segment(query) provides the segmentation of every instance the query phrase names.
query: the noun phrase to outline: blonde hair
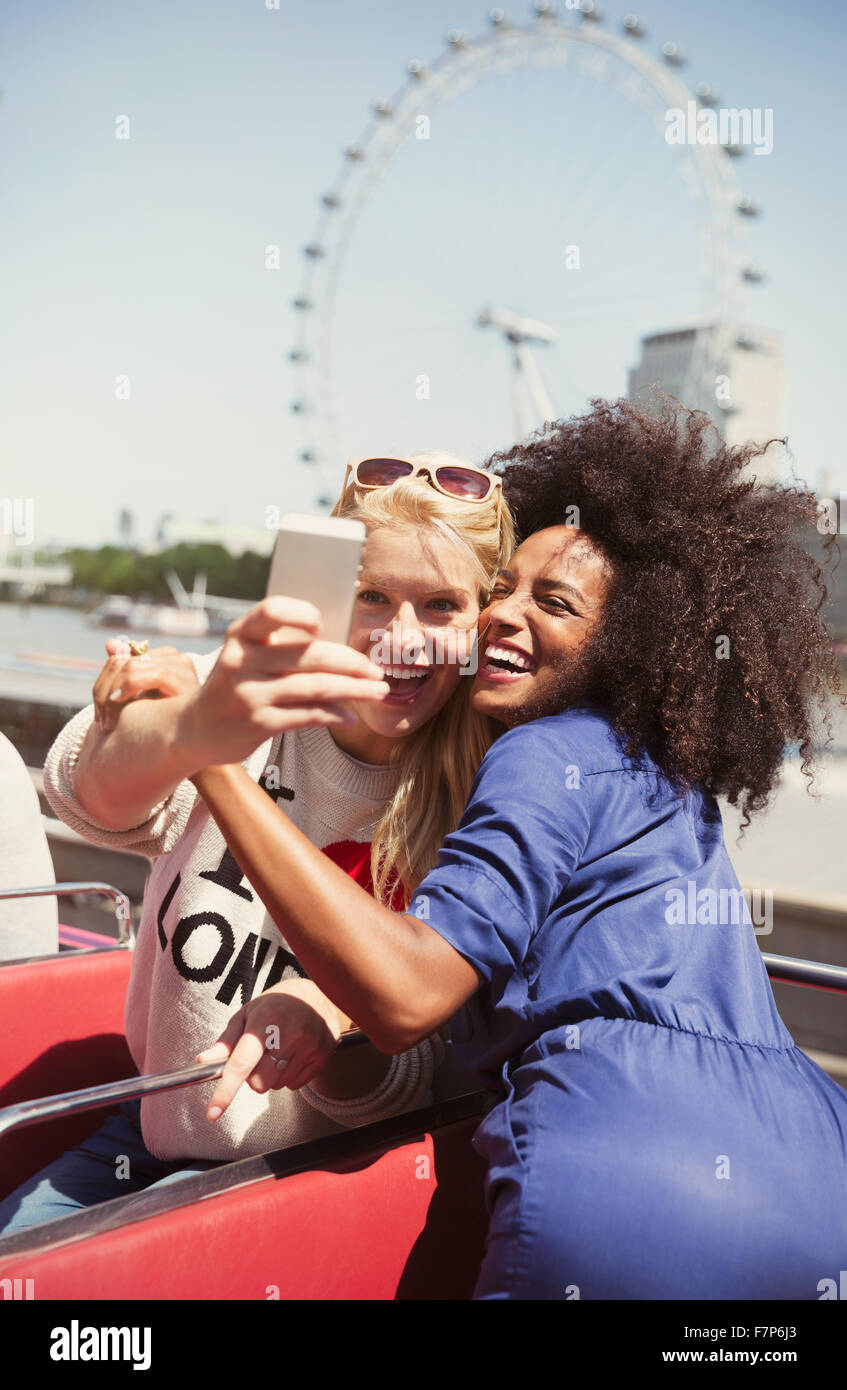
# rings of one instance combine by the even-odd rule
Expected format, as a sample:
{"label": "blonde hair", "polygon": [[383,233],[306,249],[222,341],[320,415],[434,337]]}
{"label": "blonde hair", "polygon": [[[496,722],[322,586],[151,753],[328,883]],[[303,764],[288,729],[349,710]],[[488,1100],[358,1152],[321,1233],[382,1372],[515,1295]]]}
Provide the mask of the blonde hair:
{"label": "blonde hair", "polygon": [[[457,688],[434,717],[407,737],[399,738],[393,755],[401,772],[397,788],[372,840],[371,869],[375,894],[381,901],[390,901],[399,884],[407,906],[418,885],[436,863],[441,843],[461,818],[475,774],[496,733],[495,722],[475,712],[470,703],[472,679],[460,678]],[[407,526],[448,544],[471,567],[481,608],[484,604],[496,574],[508,561],[514,546],[514,530],[511,515],[499,492],[482,504],[445,496],[420,475],[368,492],[349,485],[332,514],[362,520],[367,528]],[[464,465],[466,461],[450,454],[432,451],[408,456],[412,461],[451,466]]]}

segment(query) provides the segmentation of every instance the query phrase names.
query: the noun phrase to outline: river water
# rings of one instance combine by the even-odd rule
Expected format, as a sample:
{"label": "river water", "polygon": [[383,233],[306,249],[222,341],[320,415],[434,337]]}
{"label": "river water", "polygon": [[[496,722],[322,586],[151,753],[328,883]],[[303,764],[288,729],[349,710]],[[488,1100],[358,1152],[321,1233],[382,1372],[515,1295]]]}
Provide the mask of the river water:
{"label": "river water", "polygon": [[[106,658],[105,641],[119,634],[116,630],[89,626],[82,611],[73,608],[21,602],[0,602],[0,652],[10,655],[33,653],[98,660]],[[209,652],[221,645],[222,638],[218,636],[191,638],[184,642],[175,642],[158,634],[133,632],[132,637],[140,639],[148,636],[151,646],[164,644],[181,646],[185,650],[201,653]]]}

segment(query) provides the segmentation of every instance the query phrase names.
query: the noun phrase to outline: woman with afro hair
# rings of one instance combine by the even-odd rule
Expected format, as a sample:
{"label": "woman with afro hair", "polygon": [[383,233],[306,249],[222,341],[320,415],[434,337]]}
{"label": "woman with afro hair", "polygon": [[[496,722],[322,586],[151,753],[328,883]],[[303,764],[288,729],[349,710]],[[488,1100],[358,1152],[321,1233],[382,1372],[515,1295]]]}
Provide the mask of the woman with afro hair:
{"label": "woman with afro hair", "polygon": [[[488,1241],[475,1297],[487,1299],[816,1299],[847,1264],[847,1094],[795,1045],[777,1011],[750,915],[725,848],[717,795],[742,808],[746,822],[768,802],[787,746],[797,744],[808,772],[840,684],[824,620],[825,577],[802,543],[815,521],[815,499],[802,489],[756,482],[755,463],[764,449],[727,447],[705,418],[668,403],[656,418],[626,402],[596,402],[585,416],[555,423],[494,460],[522,542],[496,581],[485,616],[472,702],[497,731],[478,772],[463,818],[402,914],[373,899],[311,845],[239,767],[207,768],[194,778],[241,866],[312,978],[386,1053],[401,1052],[450,1019],[455,1057],[498,1096],[473,1140],[487,1162]],[[224,1109],[246,1076],[238,1041],[229,1035],[221,1045],[231,1055],[208,1114]],[[294,1067],[299,1040],[290,1035],[283,1050]]]}

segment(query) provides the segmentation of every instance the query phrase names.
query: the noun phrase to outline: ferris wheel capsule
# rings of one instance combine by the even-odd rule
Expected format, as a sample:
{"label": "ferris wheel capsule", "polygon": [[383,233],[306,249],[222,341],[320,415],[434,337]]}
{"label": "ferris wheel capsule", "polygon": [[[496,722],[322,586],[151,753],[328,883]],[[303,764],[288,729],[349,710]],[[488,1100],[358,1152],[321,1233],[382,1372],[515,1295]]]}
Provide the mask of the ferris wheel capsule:
{"label": "ferris wheel capsule", "polygon": [[694,90],[696,98],[701,105],[708,107],[714,107],[718,105],[720,100],[719,95],[712,85],[706,82],[701,82],[696,84]]}
{"label": "ferris wheel capsule", "polygon": [[685,64],[686,59],[680,47],[674,42],[666,42],[661,47],[661,53],[665,62],[672,66],[681,66]]}
{"label": "ferris wheel capsule", "polygon": [[[301,298],[293,302],[298,310],[312,312],[300,324],[291,358],[298,378],[296,413],[303,418],[304,445],[321,476],[321,486],[333,487],[321,474],[340,446],[341,432],[360,404],[350,385],[358,365],[354,357],[352,374],[338,368],[342,354],[352,352],[340,326],[345,308],[343,267],[349,246],[375,186],[417,126],[421,113],[439,107],[489,74],[508,74],[528,66],[561,68],[567,49],[585,55],[569,68],[578,82],[584,74],[612,85],[612,64],[619,63],[629,69],[625,80],[613,82],[619,96],[641,110],[652,110],[656,129],[666,120],[671,79],[666,66],[680,67],[687,61],[678,43],[635,47],[647,30],[637,14],[625,14],[620,32],[598,34],[594,23],[565,24],[556,17],[564,7],[553,0],[536,0],[528,21],[513,24],[504,8],[488,11],[486,31],[477,37],[450,28],[443,49],[428,66],[418,57],[407,62],[404,84],[388,99],[376,103],[356,143],[344,147],[344,163],[323,201],[303,270]],[[733,150],[709,143],[693,146],[678,158],[690,195],[707,222],[684,269],[701,277],[708,302],[702,312],[718,323],[740,322],[744,287],[764,277],[744,255],[745,222],[759,211],[751,199],[742,198],[735,176]],[[687,84],[687,96],[705,107],[718,104],[717,92],[709,83]],[[582,20],[597,21],[601,18],[596,0],[566,0]],[[497,312],[492,307],[477,316],[479,326],[492,324]],[[708,378],[712,363],[697,359],[696,372]],[[489,289],[483,286],[477,303],[487,304]],[[327,217],[338,205],[346,209],[342,217]],[[605,51],[602,64],[597,50],[601,42]],[[682,92],[677,105],[686,108]]]}
{"label": "ferris wheel capsule", "polygon": [[637,15],[629,13],[624,16],[622,22],[622,26],[627,35],[633,38],[640,38],[645,36],[646,30],[644,25]]}
{"label": "ferris wheel capsule", "polygon": [[736,205],[738,212],[745,216],[755,216],[759,215],[760,208],[749,195],[743,195],[737,199]]}

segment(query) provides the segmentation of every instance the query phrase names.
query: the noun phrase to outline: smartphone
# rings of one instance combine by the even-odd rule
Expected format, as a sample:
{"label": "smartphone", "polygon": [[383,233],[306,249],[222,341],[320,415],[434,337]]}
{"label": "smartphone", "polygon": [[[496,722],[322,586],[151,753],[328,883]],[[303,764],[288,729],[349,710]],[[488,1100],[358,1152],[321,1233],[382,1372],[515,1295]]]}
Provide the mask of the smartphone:
{"label": "smartphone", "polygon": [[349,635],[366,534],[365,524],[355,519],[287,513],[281,520],[272,558],[266,595],[283,595],[309,601],[320,610],[323,623],[322,639],[345,644]]}

